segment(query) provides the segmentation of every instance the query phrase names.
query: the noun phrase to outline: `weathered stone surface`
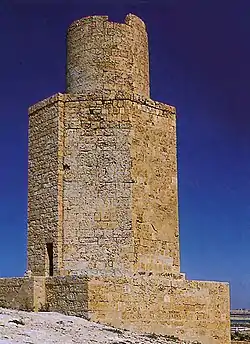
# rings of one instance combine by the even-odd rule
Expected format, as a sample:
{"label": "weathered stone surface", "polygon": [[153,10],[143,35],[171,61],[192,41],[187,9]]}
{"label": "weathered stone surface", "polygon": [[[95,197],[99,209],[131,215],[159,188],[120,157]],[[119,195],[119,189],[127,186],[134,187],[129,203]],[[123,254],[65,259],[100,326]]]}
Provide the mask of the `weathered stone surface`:
{"label": "weathered stone surface", "polygon": [[45,298],[44,277],[35,277],[27,278],[23,278],[0,278],[0,303],[1,307],[12,308],[30,311],[36,310],[40,309],[41,305],[45,303]]}
{"label": "weathered stone surface", "polygon": [[144,22],[139,18],[129,13],[125,19],[125,23],[116,23],[108,21],[108,16],[94,16],[81,19],[72,23],[68,30],[67,39],[67,93],[71,93],[102,92],[103,90],[126,91],[146,96],[149,96],[149,72],[148,49],[148,42],[146,30]]}
{"label": "weathered stone surface", "polygon": [[53,311],[60,312],[64,313],[68,315],[75,315],[83,317],[88,318],[88,277],[68,276],[64,277],[49,277],[45,279],[46,297],[44,304],[40,304],[40,308],[44,308],[49,311]]}
{"label": "weathered stone surface", "polygon": [[46,107],[42,107],[32,112],[29,117],[29,179],[28,186],[28,270],[32,271],[33,275],[41,276],[49,274],[48,267],[49,264],[46,249],[46,243],[57,242],[54,246],[54,262],[55,274],[60,271],[62,255],[62,243],[61,202],[62,183],[61,176],[62,160],[63,158],[60,151],[63,132],[61,126],[61,117],[63,113],[63,107],[64,103],[60,101],[55,102],[51,100]]}
{"label": "weathered stone surface", "polygon": [[228,285],[217,282],[187,281],[182,274],[140,275],[138,274],[132,277],[70,276],[0,279],[0,306],[25,310],[48,311],[54,311],[64,313],[68,315],[76,315],[119,328],[129,329],[135,331],[167,335],[173,335],[183,340],[198,341],[204,344],[230,343],[229,318],[230,307],[229,302],[229,290]]}
{"label": "weathered stone surface", "polygon": [[136,16],[128,15],[124,24],[110,23],[107,17],[92,17],[74,22],[68,32],[67,94],[57,94],[30,107],[29,112],[29,186],[28,225],[28,277],[21,279],[0,279],[0,305],[18,308],[27,303],[33,310],[49,310],[87,317],[93,320],[124,328],[167,335],[176,335],[182,339],[197,340],[204,344],[230,344],[229,291],[228,283],[189,281],[180,272],[176,144],[176,111],[174,107],[149,99],[147,36],[144,23]]}
{"label": "weathered stone surface", "polygon": [[[176,136],[175,111],[173,107],[141,97],[128,97],[114,94],[112,98],[99,100],[76,96],[59,94],[30,109],[31,133],[33,129],[42,131],[47,130],[48,122],[48,115],[52,112],[58,116],[54,120],[54,131],[47,133],[47,145],[53,139],[48,135],[54,135],[57,140],[55,153],[51,152],[48,160],[42,144],[38,151],[39,140],[34,142],[30,138],[30,179],[29,196],[39,202],[30,202],[29,221],[30,253],[29,258],[29,268],[35,274],[42,274],[46,269],[46,242],[54,242],[55,248],[54,272],[63,271],[63,274],[81,273],[119,275],[130,275],[137,271],[162,272],[180,272],[177,197]],[[48,194],[47,184],[43,185],[41,179],[45,177],[44,169],[52,172]],[[39,205],[46,211],[46,193],[49,205],[47,213],[43,215]],[[33,185],[40,185],[40,199]],[[36,252],[40,252],[45,258],[39,259]],[[50,161],[54,164],[48,169],[46,162]],[[33,239],[32,235],[39,236],[40,240]],[[46,163],[40,163],[43,158]],[[36,264],[31,261],[37,259]]]}
{"label": "weathered stone surface", "polygon": [[174,335],[179,338],[192,341],[197,340],[204,344],[213,344],[230,343],[229,318],[230,307],[229,300],[229,290],[228,285],[216,282],[191,281],[187,281],[181,278],[175,280],[162,276],[137,276],[132,278],[105,278],[107,279],[94,278],[89,281],[88,288],[89,309],[90,319],[96,321],[122,328],[144,332],[152,332],[158,334]]}

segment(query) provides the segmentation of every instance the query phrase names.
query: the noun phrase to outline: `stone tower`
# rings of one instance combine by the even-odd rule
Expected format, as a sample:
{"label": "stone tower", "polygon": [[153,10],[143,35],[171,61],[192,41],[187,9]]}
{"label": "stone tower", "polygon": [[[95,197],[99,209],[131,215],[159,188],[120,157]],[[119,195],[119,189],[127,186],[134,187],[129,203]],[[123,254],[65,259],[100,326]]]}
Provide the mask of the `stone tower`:
{"label": "stone tower", "polygon": [[108,22],[108,17],[94,17],[84,18],[73,23],[69,28],[67,38],[67,94],[59,97],[53,103],[38,109],[33,107],[30,112],[29,150],[29,224],[28,266],[34,275],[58,275],[85,273],[108,275],[130,275],[136,272],[164,273],[180,273],[177,201],[176,131],[175,109],[171,106],[160,104],[149,99],[149,73],[148,42],[145,24],[137,17],[131,14],[126,17],[124,24]]}
{"label": "stone tower", "polygon": [[22,278],[0,279],[0,306],[14,308],[39,310],[43,309],[81,316],[110,325],[138,331],[172,335],[187,340],[197,340],[203,344],[230,344],[230,320],[229,285],[223,282],[187,281],[184,274],[180,273],[176,147],[176,112],[174,107],[150,100],[148,45],[145,24],[136,16],[129,14],[123,23],[111,23],[106,16],[94,16],[75,21],[69,28],[67,36],[67,89],[65,94],[57,94],[36,104],[29,109],[29,173],[28,200],[28,274]]}

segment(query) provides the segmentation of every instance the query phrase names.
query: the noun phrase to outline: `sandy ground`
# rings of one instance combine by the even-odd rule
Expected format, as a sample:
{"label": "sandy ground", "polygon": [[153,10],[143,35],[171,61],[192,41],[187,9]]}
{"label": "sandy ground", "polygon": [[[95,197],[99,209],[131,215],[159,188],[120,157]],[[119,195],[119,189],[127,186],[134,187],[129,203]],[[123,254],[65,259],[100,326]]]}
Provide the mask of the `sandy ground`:
{"label": "sandy ground", "polygon": [[50,312],[34,313],[4,309],[0,308],[0,344],[18,344],[22,343],[31,344],[53,344],[57,343],[70,344],[93,344],[97,343],[116,344],[172,344],[177,343],[182,344],[186,344],[187,342],[169,339],[162,336],[150,336],[134,333],[124,330],[118,330],[114,328],[94,323],[78,317],[64,315]]}

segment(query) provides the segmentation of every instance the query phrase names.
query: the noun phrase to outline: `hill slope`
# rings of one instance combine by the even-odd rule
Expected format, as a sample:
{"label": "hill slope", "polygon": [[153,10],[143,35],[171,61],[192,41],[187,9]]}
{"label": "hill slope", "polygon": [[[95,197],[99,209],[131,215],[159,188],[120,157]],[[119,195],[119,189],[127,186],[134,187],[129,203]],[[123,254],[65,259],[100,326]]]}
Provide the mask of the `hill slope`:
{"label": "hill slope", "polygon": [[48,312],[38,313],[33,313],[0,308],[0,344],[17,344],[21,343],[32,344],[53,344],[57,343],[72,344],[91,344],[95,343],[118,344],[178,344],[184,344],[188,343],[177,339],[173,339],[162,336],[139,334],[124,330],[119,330],[114,328],[91,322],[81,318],[72,316],[68,316],[57,313]]}

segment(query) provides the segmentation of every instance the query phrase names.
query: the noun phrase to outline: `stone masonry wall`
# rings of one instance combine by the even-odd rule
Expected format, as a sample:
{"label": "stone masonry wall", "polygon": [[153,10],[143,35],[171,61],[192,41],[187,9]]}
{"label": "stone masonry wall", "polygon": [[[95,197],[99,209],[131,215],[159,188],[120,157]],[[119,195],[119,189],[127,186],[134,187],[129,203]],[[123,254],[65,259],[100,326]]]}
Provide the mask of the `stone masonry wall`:
{"label": "stone masonry wall", "polygon": [[69,315],[74,315],[83,317],[87,318],[88,314],[87,310],[88,306],[88,292],[87,277],[69,276],[62,276],[58,277],[47,277],[45,281],[46,291],[46,296],[45,309],[51,311],[60,312]]}
{"label": "stone masonry wall", "polygon": [[63,141],[62,137],[63,133],[62,126],[63,122],[61,116],[63,113],[63,104],[55,97],[47,101],[41,102],[29,109],[29,149],[28,204],[28,269],[32,271],[33,275],[48,276],[48,257],[46,249],[46,243],[53,243],[53,250],[54,272],[59,273],[61,265],[62,237],[62,149],[61,145]]}
{"label": "stone masonry wall", "polygon": [[88,100],[80,97],[65,97],[65,156],[64,161],[68,168],[65,172],[64,183],[64,268],[72,273],[109,274],[125,274],[132,270],[133,252],[133,236],[131,222],[131,197],[132,187],[130,174],[131,168],[130,147],[128,143],[130,128],[130,122],[123,117],[125,100]]}
{"label": "stone masonry wall", "polygon": [[43,278],[35,277],[37,278],[0,278],[0,307],[17,309],[24,310],[28,311],[37,310],[44,304],[45,300],[45,287]]}
{"label": "stone masonry wall", "polygon": [[148,42],[146,29],[145,25],[141,19],[133,15],[129,14],[125,19],[125,23],[116,23],[108,21],[108,16],[94,16],[81,19],[73,22],[68,30],[67,39],[67,93],[74,94],[82,94],[100,92],[107,90],[120,91],[128,91],[149,97],[149,73]]}
{"label": "stone masonry wall", "polygon": [[189,281],[161,276],[156,278],[151,276],[145,275],[132,278],[94,278],[88,283],[89,315],[91,320],[122,328],[149,333],[173,335],[185,340],[197,341],[203,344],[230,344],[230,320],[229,313],[230,309],[228,284],[215,282]]}
{"label": "stone masonry wall", "polygon": [[165,272],[180,273],[178,213],[177,172],[176,139],[176,116],[174,108],[167,106],[160,106],[152,101],[134,102],[129,110],[131,114],[131,151],[132,169],[131,176],[134,183],[132,189],[132,206],[134,239],[136,263],[135,267],[137,271],[143,272],[148,271],[160,273]]}
{"label": "stone masonry wall", "polygon": [[146,274],[129,277],[106,277],[70,276],[0,279],[0,307],[5,307],[26,310],[40,310],[61,312],[65,314],[81,316],[94,321],[125,329],[147,333],[151,333],[173,335],[185,340],[198,341],[203,344],[230,344],[230,317],[229,288],[227,283],[195,281],[186,281],[183,275],[179,274],[152,275]]}
{"label": "stone masonry wall", "polygon": [[178,218],[176,138],[176,108],[149,99],[148,45],[145,25],[138,17],[129,14],[123,24],[109,22],[107,17],[96,16],[82,19],[73,23],[68,30],[67,45],[67,94],[58,94],[29,108],[29,179],[28,202],[28,268],[29,272],[25,278],[0,279],[0,307],[5,307],[32,310],[48,310],[86,317],[92,320],[131,330],[161,334],[174,335],[185,340],[197,340],[203,344],[230,344],[230,318],[229,287],[226,283],[187,281],[180,271]]}
{"label": "stone masonry wall", "polygon": [[[30,110],[33,130],[41,130],[41,137],[46,137],[46,142],[32,141],[32,131],[30,141],[30,174],[32,182],[29,187],[31,209],[29,217],[29,238],[37,232],[41,239],[31,241],[40,254],[40,258],[34,253],[41,270],[45,253],[45,240],[55,241],[55,256],[61,250],[61,272],[68,274],[83,274],[87,272],[92,274],[129,275],[134,271],[169,272],[179,272],[179,239],[178,228],[175,108],[125,92],[111,93],[101,95],[58,95],[40,103]],[[54,143],[52,152],[49,150],[52,142]],[[32,213],[37,222],[32,221]],[[49,122],[48,116],[53,116]],[[55,266],[55,272],[60,271]],[[44,275],[44,270],[39,271]]]}
{"label": "stone masonry wall", "polygon": [[179,272],[179,245],[178,222],[175,114],[174,108],[140,98],[134,101],[126,93],[125,99],[115,96],[111,99],[87,100],[85,97],[65,97],[65,163],[68,167],[64,180],[64,261],[66,270],[84,272],[90,271],[97,274],[130,274],[133,270],[159,272]]}

